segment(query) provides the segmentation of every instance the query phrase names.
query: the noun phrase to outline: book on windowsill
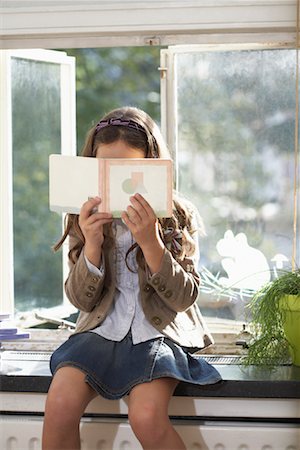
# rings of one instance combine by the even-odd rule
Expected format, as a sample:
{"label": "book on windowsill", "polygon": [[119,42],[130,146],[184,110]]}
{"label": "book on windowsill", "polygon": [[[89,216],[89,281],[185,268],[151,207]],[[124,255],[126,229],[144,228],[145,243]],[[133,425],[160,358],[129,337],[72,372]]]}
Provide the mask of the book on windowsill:
{"label": "book on windowsill", "polygon": [[116,158],[108,159],[52,154],[49,158],[49,196],[50,210],[59,213],[64,212],[78,214],[84,202],[92,197],[99,196],[102,200],[99,206],[99,212],[110,212],[115,217],[120,217],[122,212],[131,204],[129,198],[136,193],[140,193],[149,203],[158,217],[172,217],[172,191],[173,186],[172,163],[171,159],[141,158],[130,158],[122,159]]}
{"label": "book on windowsill", "polygon": [[14,340],[25,339],[30,338],[30,333],[27,332],[22,330],[21,331],[16,327],[12,325],[11,324],[10,319],[10,315],[8,314],[1,314],[0,312],[0,345],[2,340],[3,341]]}

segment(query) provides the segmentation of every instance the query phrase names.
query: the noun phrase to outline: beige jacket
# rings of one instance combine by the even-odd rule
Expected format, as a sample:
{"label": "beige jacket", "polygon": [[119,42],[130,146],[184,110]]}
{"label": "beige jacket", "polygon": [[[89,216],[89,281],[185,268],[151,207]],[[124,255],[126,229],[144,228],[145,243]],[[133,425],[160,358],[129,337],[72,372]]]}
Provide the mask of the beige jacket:
{"label": "beige jacket", "polygon": [[[196,302],[200,283],[199,275],[196,271],[193,260],[187,257],[178,263],[166,248],[159,272],[150,277],[146,271],[139,268],[138,272],[142,306],[146,317],[157,330],[182,346],[202,348],[211,344],[213,340],[206,326]],[[80,310],[75,332],[80,332],[92,329],[99,325],[106,317],[114,300],[115,288],[115,277],[113,260],[114,250],[114,239],[106,234],[103,246],[103,252],[105,260],[105,272],[103,277],[98,277],[88,270],[84,257],[83,250],[75,264],[71,264],[69,276],[65,284],[66,293],[71,303]],[[70,237],[70,244],[74,243],[74,238]]]}

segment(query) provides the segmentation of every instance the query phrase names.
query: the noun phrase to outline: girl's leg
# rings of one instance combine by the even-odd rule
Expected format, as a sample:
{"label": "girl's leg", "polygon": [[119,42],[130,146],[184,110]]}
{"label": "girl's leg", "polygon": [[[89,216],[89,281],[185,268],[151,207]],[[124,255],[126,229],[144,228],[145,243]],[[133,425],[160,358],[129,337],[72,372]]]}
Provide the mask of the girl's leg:
{"label": "girl's leg", "polygon": [[173,427],[169,419],[168,412],[168,406],[178,381],[171,378],[161,378],[148,383],[144,383],[136,386],[132,389],[129,395],[129,420],[133,431],[140,442],[144,450],[185,450],[185,445],[178,434]]}
{"label": "girl's leg", "polygon": [[88,404],[97,394],[85,381],[85,374],[77,368],[71,367],[63,367],[56,372],[52,381],[46,401],[42,445],[43,450],[60,450],[64,449],[73,450],[80,449],[80,441],[79,428],[80,420]]}

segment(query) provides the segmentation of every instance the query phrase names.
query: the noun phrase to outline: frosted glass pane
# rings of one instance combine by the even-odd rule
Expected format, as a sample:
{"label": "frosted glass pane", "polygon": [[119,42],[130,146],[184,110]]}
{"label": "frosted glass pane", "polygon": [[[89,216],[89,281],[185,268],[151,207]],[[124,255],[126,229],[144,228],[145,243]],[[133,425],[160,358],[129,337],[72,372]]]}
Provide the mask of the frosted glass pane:
{"label": "frosted glass pane", "polygon": [[35,307],[49,307],[62,303],[62,262],[61,253],[55,255],[50,247],[61,234],[61,220],[60,216],[50,212],[48,204],[48,154],[60,152],[60,65],[15,58],[12,62],[13,148],[13,204],[15,304],[17,310],[29,310]]}
{"label": "frosted glass pane", "polygon": [[[178,138],[179,190],[183,192],[197,205],[206,225],[207,237],[201,240],[201,268],[204,278],[204,288],[200,298],[201,309],[206,315],[245,320],[244,306],[251,292],[276,275],[276,271],[282,267],[291,267],[293,231],[293,189],[295,110],[295,50],[279,50],[187,53],[177,55],[178,99],[178,113],[179,121]],[[235,288],[232,297],[223,294],[222,286]],[[210,280],[215,284],[216,289],[209,287]]]}

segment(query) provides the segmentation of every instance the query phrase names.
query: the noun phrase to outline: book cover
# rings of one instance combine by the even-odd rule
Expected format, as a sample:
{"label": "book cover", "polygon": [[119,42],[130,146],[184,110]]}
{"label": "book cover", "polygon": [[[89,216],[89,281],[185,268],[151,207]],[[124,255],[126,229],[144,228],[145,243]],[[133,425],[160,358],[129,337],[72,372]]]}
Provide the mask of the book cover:
{"label": "book cover", "polygon": [[168,159],[138,158],[117,159],[119,158],[108,159],[91,158],[76,156],[55,155],[49,156],[49,196],[50,210],[57,212],[65,212],[79,214],[82,205],[88,198],[97,196],[101,197],[102,201],[99,207],[99,211],[112,213],[114,217],[119,217],[130,203],[130,196],[139,192],[149,203],[158,217],[170,217],[172,213],[172,187],[173,183],[172,166],[172,161]]}

